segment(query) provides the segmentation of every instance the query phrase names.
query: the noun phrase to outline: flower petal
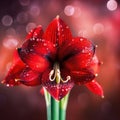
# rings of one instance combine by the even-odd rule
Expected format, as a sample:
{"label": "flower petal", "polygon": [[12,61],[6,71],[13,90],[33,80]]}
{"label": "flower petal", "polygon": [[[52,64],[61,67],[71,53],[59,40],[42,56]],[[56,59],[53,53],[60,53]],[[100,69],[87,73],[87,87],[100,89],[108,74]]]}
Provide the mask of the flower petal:
{"label": "flower petal", "polygon": [[98,69],[100,65],[101,64],[96,55],[94,55],[91,62],[90,67],[91,68],[93,69],[95,75],[96,73],[97,75]]}
{"label": "flower petal", "polygon": [[13,63],[6,77],[5,76],[5,80],[1,82],[8,84],[10,86],[18,85],[21,84],[17,81],[16,80],[16,79],[20,79],[20,76],[19,76],[22,71],[25,67],[25,65],[19,57],[18,54],[17,50],[16,52],[15,50]]}
{"label": "flower petal", "polygon": [[104,95],[103,90],[99,83],[94,80],[92,80],[92,81],[86,84],[85,84],[88,89],[94,93],[102,97],[103,99],[104,97]]}
{"label": "flower petal", "polygon": [[83,55],[83,57],[85,60],[88,55],[88,58],[92,58],[93,55],[95,51],[95,48],[91,41],[90,41],[85,38],[81,37],[76,37],[78,38],[74,38],[70,41],[66,41],[63,45],[61,45],[58,52],[59,56],[59,60],[62,61],[64,61],[75,56],[75,55],[80,54],[82,57]]}
{"label": "flower petal", "polygon": [[[28,86],[34,86],[42,84],[41,83],[41,73],[36,72],[32,70],[28,67],[27,67],[23,69],[20,75],[20,80],[21,78],[20,83],[24,84]],[[19,81],[19,80],[18,79],[18,81]]]}
{"label": "flower petal", "polygon": [[[72,81],[67,82],[63,83],[62,80],[59,84],[57,83],[55,82],[57,81],[51,81],[49,80],[49,76],[50,70],[48,70],[44,72],[42,78],[42,83],[43,85],[46,89],[51,95],[51,96],[57,100],[59,100],[63,98],[69,91],[70,93],[70,91],[72,88],[74,84]],[[62,73],[62,78],[65,79],[66,79],[66,78],[68,74],[67,75],[66,71],[62,71],[63,75]]]}
{"label": "flower petal", "polygon": [[87,69],[82,69],[78,71],[70,71],[70,76],[71,74],[72,80],[73,80],[75,84],[81,85],[87,83],[91,81],[95,78],[95,76],[92,72]]}
{"label": "flower petal", "polygon": [[30,31],[26,37],[26,40],[29,40],[31,38],[42,38],[43,33],[42,26],[40,25],[34,29]]}
{"label": "flower petal", "polygon": [[50,60],[54,60],[56,55],[56,49],[54,45],[52,45],[54,44],[49,41],[47,41],[43,39],[35,38],[31,38],[31,39],[26,41],[22,46],[21,49],[25,51],[30,51],[35,53],[41,56],[43,56]]}
{"label": "flower petal", "polygon": [[43,38],[44,38],[49,41],[51,41],[54,45],[58,45],[59,46],[63,43],[65,42],[63,41],[68,41],[72,39],[72,35],[70,30],[68,26],[63,22],[64,21],[60,19],[58,15],[49,25],[46,30],[43,36]]}
{"label": "flower petal", "polygon": [[33,70],[38,72],[42,72],[48,68],[50,64],[49,62],[46,58],[36,54],[36,53],[22,49],[24,50],[21,49],[18,49],[18,52],[20,57],[23,61],[25,63]]}
{"label": "flower petal", "polygon": [[91,62],[92,56],[87,53],[81,54],[83,53],[81,53],[76,55],[72,57],[71,57],[67,60],[64,62],[63,61],[62,67],[64,67],[71,71],[78,71],[84,68],[88,68],[90,66]]}

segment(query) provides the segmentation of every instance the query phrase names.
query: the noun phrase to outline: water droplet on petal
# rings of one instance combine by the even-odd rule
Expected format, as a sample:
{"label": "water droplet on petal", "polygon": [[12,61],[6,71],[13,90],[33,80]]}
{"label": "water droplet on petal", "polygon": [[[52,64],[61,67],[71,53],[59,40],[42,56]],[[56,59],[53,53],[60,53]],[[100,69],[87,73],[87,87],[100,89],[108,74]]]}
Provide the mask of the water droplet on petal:
{"label": "water droplet on petal", "polygon": [[11,85],[7,84],[6,86],[9,87]]}
{"label": "water droplet on petal", "polygon": [[45,43],[42,45],[47,46],[47,44]]}

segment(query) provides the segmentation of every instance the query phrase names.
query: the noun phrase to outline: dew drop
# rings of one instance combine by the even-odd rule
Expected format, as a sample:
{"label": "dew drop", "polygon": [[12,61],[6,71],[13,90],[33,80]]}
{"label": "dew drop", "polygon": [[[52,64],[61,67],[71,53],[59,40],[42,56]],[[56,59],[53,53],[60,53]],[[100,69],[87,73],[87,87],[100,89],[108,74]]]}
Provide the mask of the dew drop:
{"label": "dew drop", "polygon": [[6,86],[9,87],[11,85],[7,84]]}
{"label": "dew drop", "polygon": [[80,38],[80,41],[83,41],[83,38]]}
{"label": "dew drop", "polygon": [[95,45],[96,49],[98,46],[99,45]]}
{"label": "dew drop", "polygon": [[64,91],[64,89],[61,90]]}
{"label": "dew drop", "polygon": [[29,76],[28,72],[26,75],[27,76]]}
{"label": "dew drop", "polygon": [[57,46],[57,43],[52,45],[55,47]]}
{"label": "dew drop", "polygon": [[34,41],[35,39],[33,36],[32,40]]}
{"label": "dew drop", "polygon": [[35,50],[31,49],[30,49],[31,52]]}
{"label": "dew drop", "polygon": [[47,44],[45,43],[42,45],[47,46]]}
{"label": "dew drop", "polygon": [[97,77],[98,75],[96,72],[95,76]]}
{"label": "dew drop", "polygon": [[36,41],[40,41],[39,37],[38,39],[37,37]]}
{"label": "dew drop", "polygon": [[67,29],[70,27],[66,26]]}
{"label": "dew drop", "polygon": [[74,39],[72,39],[72,42],[74,42]]}

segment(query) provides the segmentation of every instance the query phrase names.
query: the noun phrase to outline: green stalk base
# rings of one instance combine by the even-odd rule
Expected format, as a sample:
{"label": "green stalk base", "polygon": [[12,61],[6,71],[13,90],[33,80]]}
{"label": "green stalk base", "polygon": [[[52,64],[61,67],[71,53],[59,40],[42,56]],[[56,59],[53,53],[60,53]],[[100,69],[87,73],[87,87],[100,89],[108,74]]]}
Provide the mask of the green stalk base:
{"label": "green stalk base", "polygon": [[47,120],[65,120],[66,118],[66,110],[68,101],[69,93],[62,99],[59,101],[55,100],[47,91],[44,87],[45,98],[47,110]]}

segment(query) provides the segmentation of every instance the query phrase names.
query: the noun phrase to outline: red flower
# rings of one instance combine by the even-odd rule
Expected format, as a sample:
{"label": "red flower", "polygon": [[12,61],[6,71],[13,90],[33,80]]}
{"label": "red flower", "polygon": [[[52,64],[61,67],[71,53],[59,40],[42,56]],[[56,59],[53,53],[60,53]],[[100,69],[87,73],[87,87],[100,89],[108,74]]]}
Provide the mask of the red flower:
{"label": "red flower", "polygon": [[75,84],[81,85],[83,84],[87,86],[91,91],[99,95],[103,96],[103,92],[101,87],[95,80],[95,76],[97,72],[99,62],[95,54],[95,49],[94,45],[90,41],[85,38],[81,37],[77,37],[73,38],[70,30],[68,26],[58,17],[56,17],[49,25],[44,34],[41,26],[39,26],[30,32],[26,38],[26,40],[23,44],[21,48],[19,48],[16,50],[13,64],[4,81],[7,85],[12,86],[21,84],[21,83],[26,85],[31,86],[41,85],[46,88],[49,93],[56,99],[59,100],[65,96],[72,88]]}

